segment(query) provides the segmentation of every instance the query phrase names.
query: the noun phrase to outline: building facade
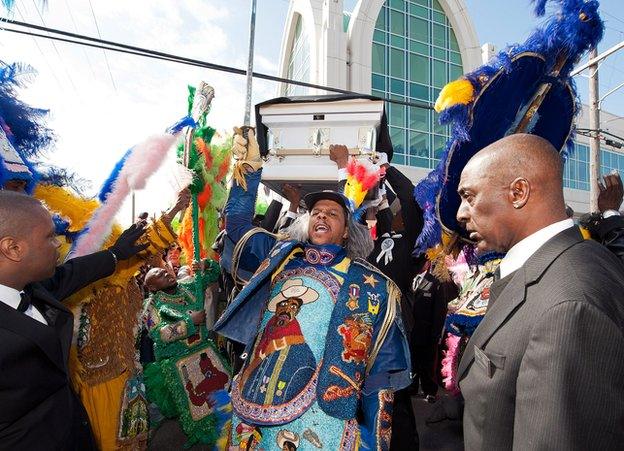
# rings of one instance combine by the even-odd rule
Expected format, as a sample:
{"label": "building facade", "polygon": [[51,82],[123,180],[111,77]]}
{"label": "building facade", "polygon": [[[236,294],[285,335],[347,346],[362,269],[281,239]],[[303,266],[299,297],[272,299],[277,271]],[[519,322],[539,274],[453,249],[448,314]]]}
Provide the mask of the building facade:
{"label": "building facade", "polygon": [[[359,0],[351,12],[344,12],[344,0],[291,0],[282,42],[278,76],[408,102],[433,104],[444,84],[477,67],[496,50],[490,45],[481,46],[463,0]],[[449,135],[447,127],[439,125],[437,113],[428,108],[389,103],[387,109],[391,137],[394,149],[393,162],[416,183],[437,164]],[[579,135],[574,153],[566,165],[564,179],[567,202],[579,213],[589,211],[589,163],[588,140]],[[605,145],[603,152],[603,174],[613,169],[624,170],[624,157],[616,148]],[[609,124],[615,135],[624,136],[624,120],[603,112],[603,124]],[[323,94],[315,90],[284,84],[279,87],[279,95]],[[576,125],[580,128],[589,128],[585,110]]]}

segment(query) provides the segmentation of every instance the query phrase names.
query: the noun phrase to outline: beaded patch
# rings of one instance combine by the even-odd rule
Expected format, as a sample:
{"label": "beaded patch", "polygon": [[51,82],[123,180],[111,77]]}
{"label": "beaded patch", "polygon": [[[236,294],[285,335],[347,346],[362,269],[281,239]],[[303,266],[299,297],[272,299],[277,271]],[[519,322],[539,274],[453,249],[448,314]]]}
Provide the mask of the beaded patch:
{"label": "beaded patch", "polygon": [[306,266],[306,267],[284,270],[277,275],[274,280],[274,284],[284,280],[300,276],[307,276],[319,281],[326,287],[332,297],[332,300],[335,302],[341,287],[338,281],[329,273],[325,271],[320,271],[313,267]]}
{"label": "beaded patch", "polygon": [[356,446],[358,441],[359,431],[358,423],[355,419],[351,419],[345,422],[345,427],[342,436],[340,448],[340,451],[352,451],[357,449]]}
{"label": "beaded patch", "polygon": [[394,396],[392,391],[388,390],[382,390],[378,392],[379,406],[379,416],[377,420],[376,430],[378,446],[379,450],[389,449],[392,432],[392,416],[389,412],[392,408]]}
{"label": "beaded patch", "polygon": [[288,402],[280,405],[262,405],[246,401],[242,396],[241,392],[242,388],[239,384],[240,380],[236,379],[233,383],[232,391],[231,395],[233,408],[236,414],[242,419],[250,423],[264,425],[275,425],[284,424],[294,420],[303,414],[314,402],[316,398],[316,389],[318,381],[318,371],[319,366],[308,383],[300,393]]}
{"label": "beaded patch", "polygon": [[372,322],[368,314],[364,313],[352,314],[345,318],[344,323],[339,326],[337,330],[342,339],[343,350],[342,355],[343,362],[352,362],[358,364],[365,363],[372,340]]}

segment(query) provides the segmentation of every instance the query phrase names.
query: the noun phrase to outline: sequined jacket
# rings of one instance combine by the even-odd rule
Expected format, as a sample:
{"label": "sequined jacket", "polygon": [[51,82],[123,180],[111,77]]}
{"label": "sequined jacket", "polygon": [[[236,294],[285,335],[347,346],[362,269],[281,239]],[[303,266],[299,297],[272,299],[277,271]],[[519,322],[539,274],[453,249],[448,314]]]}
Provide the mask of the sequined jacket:
{"label": "sequined jacket", "polygon": [[[336,418],[347,419],[355,418],[358,410],[363,412],[363,419],[360,423],[363,443],[383,450],[389,445],[392,392],[410,385],[410,360],[407,340],[401,319],[399,303],[400,292],[396,285],[373,266],[362,260],[353,260],[337,299],[326,340],[323,364],[319,372],[317,390],[317,401],[325,413]],[[244,344],[250,350],[259,331],[260,323],[270,295],[272,274],[293,251],[305,245],[299,241],[277,241],[274,237],[264,234],[256,234],[245,245],[239,266],[253,275],[250,281],[231,303],[215,325],[215,331],[226,337]],[[338,350],[343,348],[342,338],[335,330],[353,311],[346,307],[350,298],[349,287],[352,283],[363,284],[366,277],[373,277],[378,283],[360,290],[359,308],[373,316],[373,339],[367,353],[367,359],[359,365],[343,361]],[[260,175],[258,171],[247,176],[248,192],[234,183],[225,209],[227,234],[235,244],[252,226],[251,221]],[[359,372],[364,381],[352,396],[335,399],[324,395],[333,386],[339,386],[343,381],[328,369],[335,366],[344,374],[354,376]],[[371,311],[369,304],[371,297],[376,306]]]}

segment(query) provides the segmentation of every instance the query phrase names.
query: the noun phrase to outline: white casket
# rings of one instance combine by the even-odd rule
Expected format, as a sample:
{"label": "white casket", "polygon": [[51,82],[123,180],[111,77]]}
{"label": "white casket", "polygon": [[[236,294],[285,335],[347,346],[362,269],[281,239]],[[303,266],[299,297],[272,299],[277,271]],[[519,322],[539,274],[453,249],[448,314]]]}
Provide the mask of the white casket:
{"label": "white casket", "polygon": [[384,101],[373,97],[339,96],[328,96],[278,98],[256,105],[256,113],[259,145],[265,160],[262,178],[263,183],[280,194],[283,183],[301,184],[303,193],[334,188],[336,184],[338,173],[336,164],[329,158],[329,144],[341,144],[347,146],[351,155],[364,158],[376,150],[379,142],[383,142],[387,148],[382,150],[392,152],[384,109]]}

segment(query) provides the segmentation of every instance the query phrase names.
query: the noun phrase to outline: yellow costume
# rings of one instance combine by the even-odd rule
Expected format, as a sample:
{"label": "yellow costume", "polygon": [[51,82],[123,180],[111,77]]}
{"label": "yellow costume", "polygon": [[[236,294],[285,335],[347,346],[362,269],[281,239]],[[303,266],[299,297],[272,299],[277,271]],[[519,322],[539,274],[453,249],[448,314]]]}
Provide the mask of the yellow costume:
{"label": "yellow costume", "polygon": [[[147,406],[143,398],[136,395],[133,377],[141,370],[136,353],[136,342],[143,301],[143,297],[134,277],[143,263],[145,256],[161,253],[176,239],[174,232],[161,219],[151,224],[139,243],[149,243],[149,247],[140,254],[142,258],[135,257],[119,262],[114,274],[87,287],[65,300],[65,304],[74,312],[75,330],[69,365],[73,385],[88,413],[96,442],[101,450],[145,449],[147,442]],[[54,212],[70,223],[68,232],[76,232],[82,229],[98,206],[98,201],[82,199],[64,188],[42,185],[35,190],[34,196],[44,202]],[[102,248],[107,248],[115,241],[122,229],[115,226],[111,235]]]}

